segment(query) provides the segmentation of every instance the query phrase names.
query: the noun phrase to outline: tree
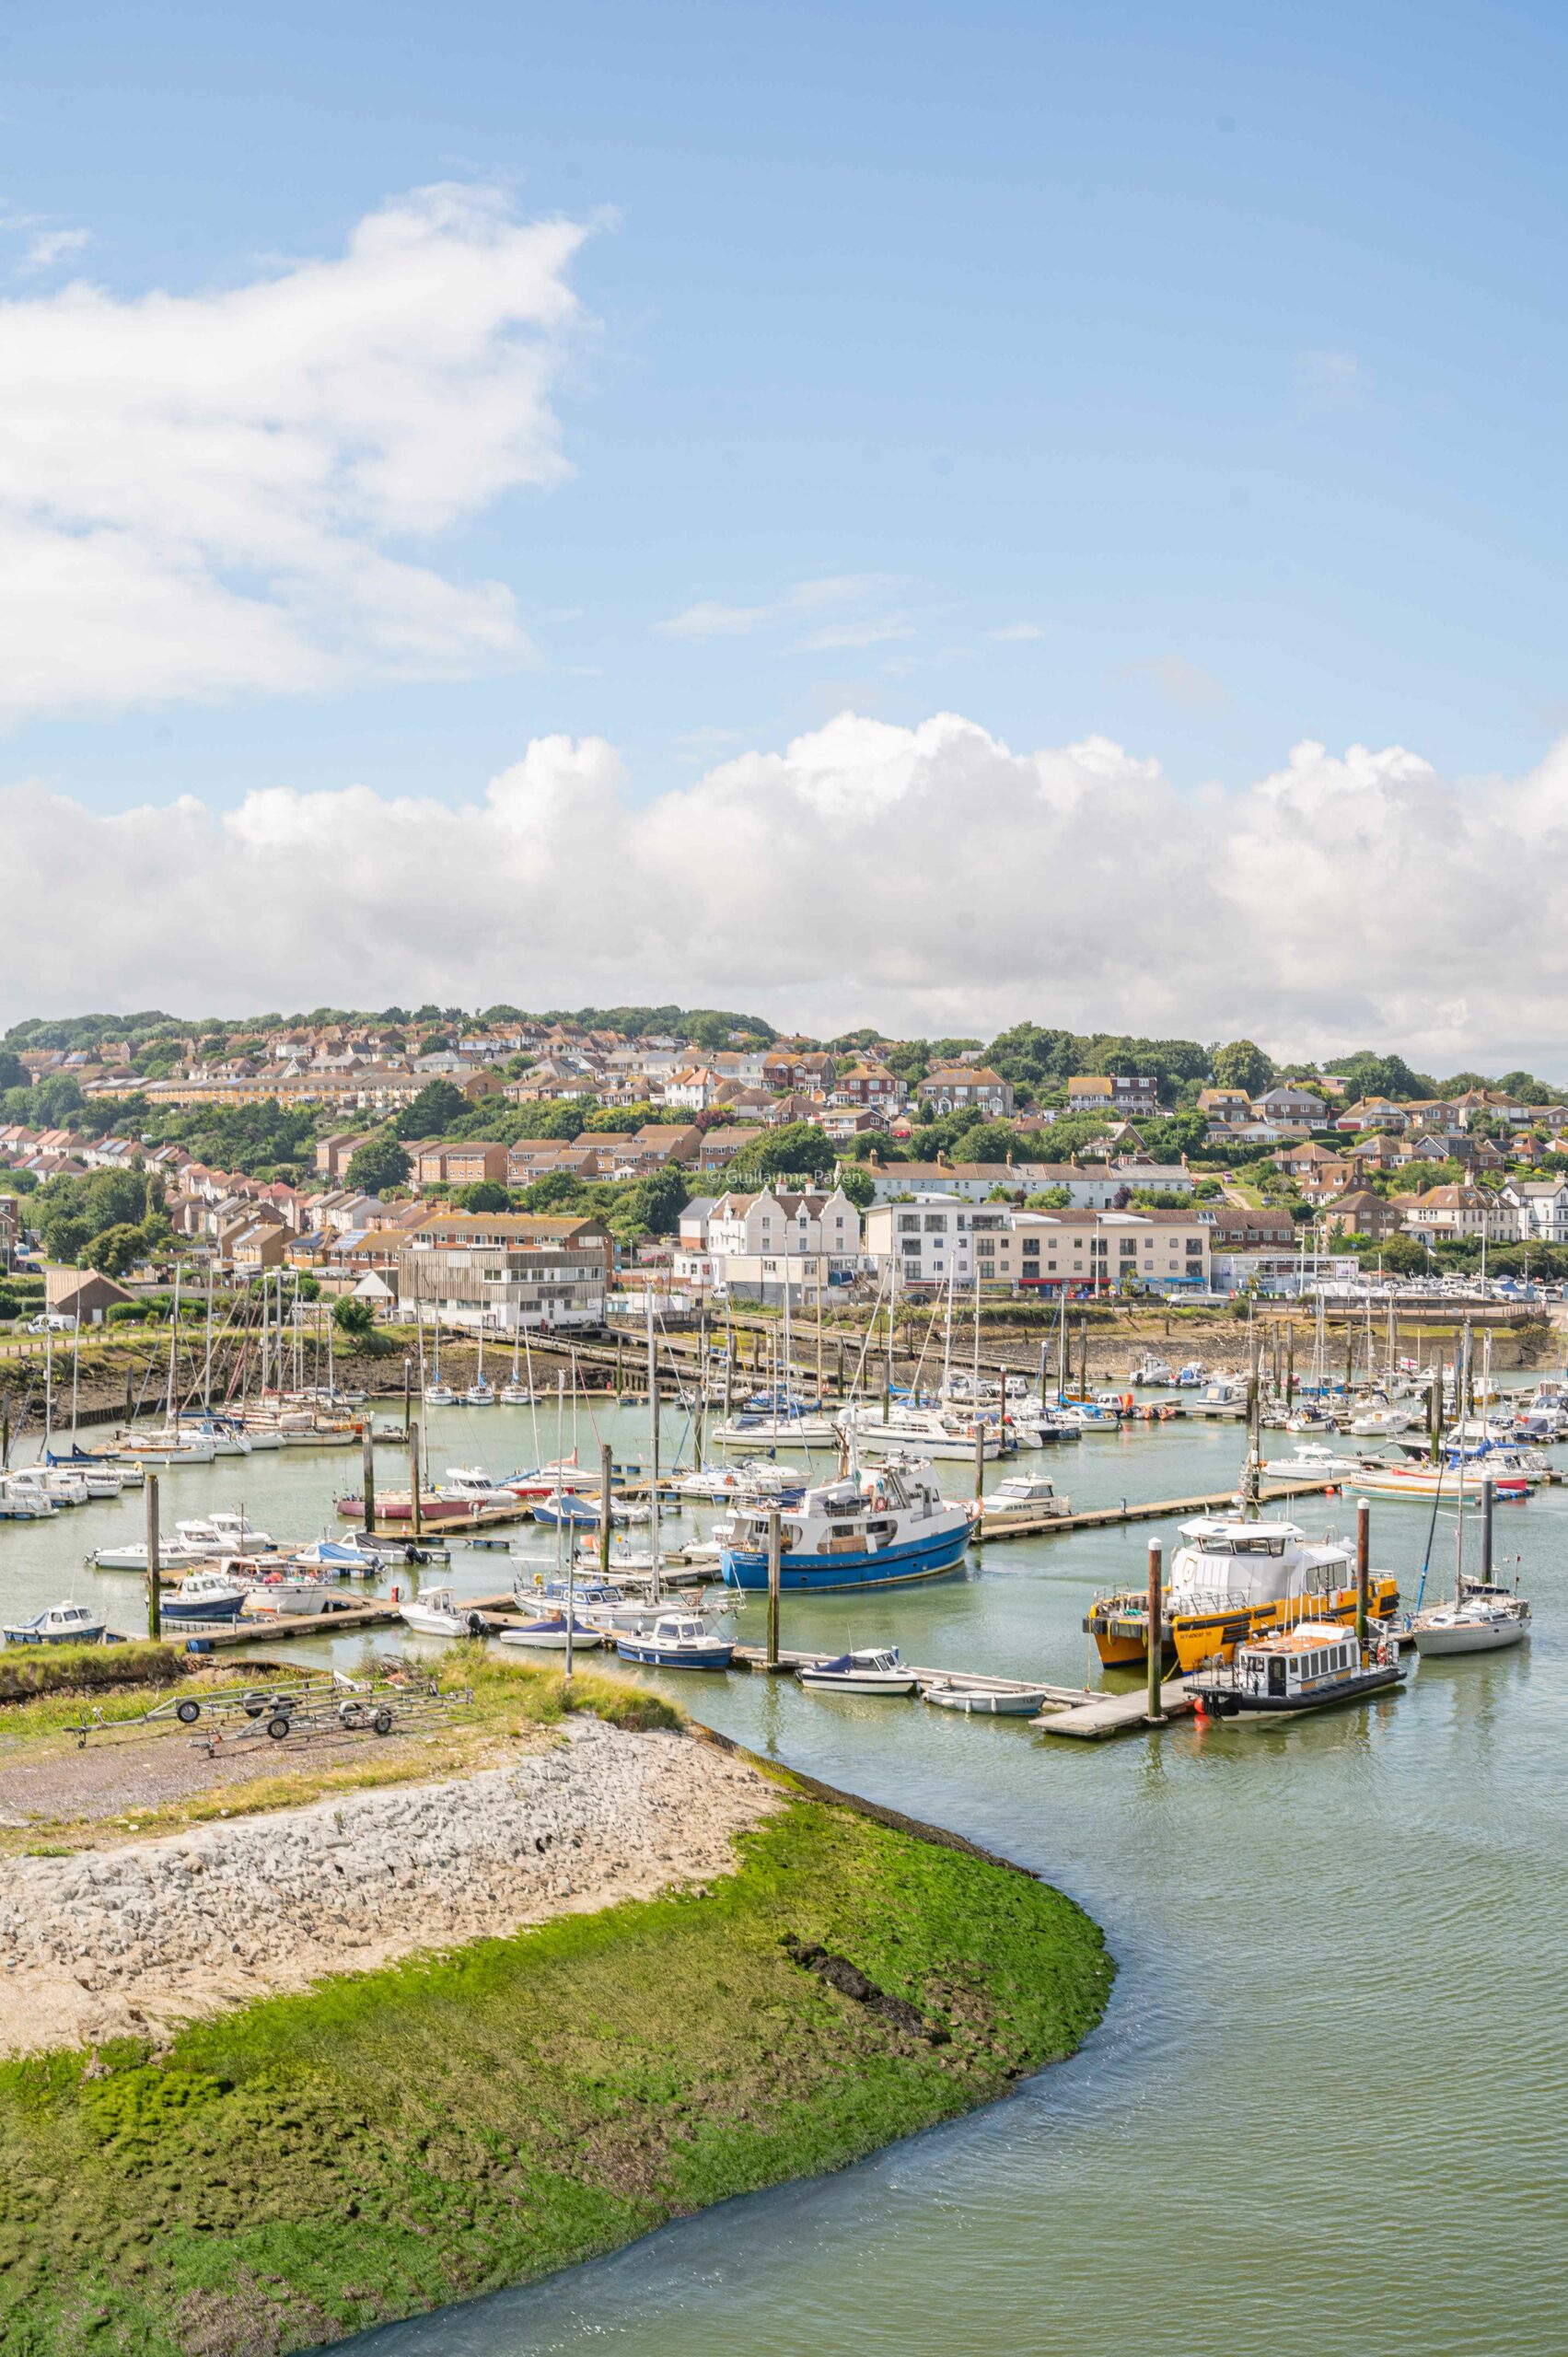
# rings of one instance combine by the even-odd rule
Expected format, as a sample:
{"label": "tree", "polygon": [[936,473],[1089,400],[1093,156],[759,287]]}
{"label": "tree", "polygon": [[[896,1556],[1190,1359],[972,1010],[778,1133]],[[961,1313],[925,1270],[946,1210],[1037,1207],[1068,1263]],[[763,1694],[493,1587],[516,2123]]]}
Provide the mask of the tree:
{"label": "tree", "polygon": [[623,1214],[615,1221],[618,1228],[633,1227],[654,1236],[676,1233],[680,1214],[691,1196],[685,1178],[678,1167],[667,1164],[663,1168],[617,1190],[617,1201]]}
{"label": "tree", "polygon": [[1439,1093],[1429,1076],[1415,1073],[1401,1057],[1377,1055],[1365,1049],[1323,1065],[1324,1072],[1345,1078],[1348,1095],[1353,1099],[1380,1095],[1400,1101],[1433,1097]]}
{"label": "tree", "polygon": [[411,1170],[410,1157],[395,1138],[386,1134],[370,1138],[353,1154],[346,1167],[345,1177],[348,1187],[377,1196],[391,1187],[406,1183]]}
{"label": "tree", "polygon": [[29,1087],[29,1075],[17,1054],[8,1050],[0,1050],[0,1091]]}
{"label": "tree", "polygon": [[766,1134],[749,1157],[750,1167],[765,1177],[807,1176],[822,1178],[834,1168],[835,1152],[819,1125],[805,1121],[785,1123]]}
{"label": "tree", "polygon": [[351,1295],[341,1297],[335,1302],[332,1314],[334,1326],[343,1334],[355,1340],[365,1339],[372,1333],[375,1322],[374,1314],[370,1303]]}
{"label": "tree", "polygon": [[92,1241],[88,1257],[93,1267],[108,1277],[122,1276],[145,1255],[146,1246],[140,1224],[120,1223],[102,1230]]}
{"label": "tree", "polygon": [[577,1210],[590,1200],[583,1182],[569,1172],[555,1171],[537,1179],[522,1191],[519,1202],[527,1212],[548,1213]]}
{"label": "tree", "polygon": [[397,1117],[393,1127],[399,1139],[418,1140],[442,1135],[471,1109],[460,1090],[445,1078],[437,1078],[427,1084]]}
{"label": "tree", "polygon": [[483,1213],[506,1212],[509,1208],[510,1198],[505,1188],[494,1180],[482,1180],[458,1188],[453,1199],[454,1203],[464,1212]]}
{"label": "tree", "polygon": [[1212,1062],[1214,1084],[1222,1087],[1244,1090],[1249,1098],[1256,1097],[1270,1086],[1275,1077],[1275,1068],[1271,1059],[1251,1040],[1243,1039],[1234,1041],[1217,1050]]}
{"label": "tree", "polygon": [[876,1199],[876,1182],[870,1171],[862,1165],[850,1165],[841,1167],[838,1183],[848,1200],[863,1212],[870,1208]]}
{"label": "tree", "polygon": [[1028,1195],[1025,1200],[1025,1208],[1038,1210],[1051,1210],[1067,1208],[1071,1205],[1071,1191],[1065,1185],[1053,1185]]}

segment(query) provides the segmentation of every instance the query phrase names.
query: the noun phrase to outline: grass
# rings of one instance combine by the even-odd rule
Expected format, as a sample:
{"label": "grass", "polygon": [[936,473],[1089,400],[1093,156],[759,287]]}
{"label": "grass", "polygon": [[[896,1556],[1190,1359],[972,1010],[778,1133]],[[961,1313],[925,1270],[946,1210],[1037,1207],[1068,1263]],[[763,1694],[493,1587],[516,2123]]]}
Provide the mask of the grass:
{"label": "grass", "polygon": [[[125,1688],[143,1689],[168,1687],[191,1672],[194,1659],[169,1644],[143,1640],[118,1645],[12,1646],[0,1651],[0,1704],[22,1704],[38,1698],[60,1696],[81,1697]],[[0,1719],[0,1736],[9,1732],[15,1723],[9,1710]]]}
{"label": "grass", "polygon": [[[0,2064],[0,2338],[9,2357],[271,2357],[545,2273],[622,2244],[670,2217],[785,2178],[829,2170],[1000,2094],[1021,2074],[1071,2052],[1101,2014],[1113,1970],[1097,1929],[1071,1902],[1029,1877],[815,1801],[794,1799],[739,1841],[737,1870],[704,1891],[627,1903],[266,2002],[186,2029],[161,2053],[134,2041]],[[925,2031],[889,2019],[791,1959],[787,1935],[826,1945],[921,2014]]]}

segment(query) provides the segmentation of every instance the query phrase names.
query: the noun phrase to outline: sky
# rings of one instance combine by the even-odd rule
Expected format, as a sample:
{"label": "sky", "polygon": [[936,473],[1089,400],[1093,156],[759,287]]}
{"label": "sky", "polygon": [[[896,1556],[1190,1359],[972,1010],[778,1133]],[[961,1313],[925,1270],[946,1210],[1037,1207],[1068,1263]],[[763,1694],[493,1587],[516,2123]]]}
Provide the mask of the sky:
{"label": "sky", "polygon": [[163,1004],[187,1010],[401,1001],[731,1004],[813,1029],[989,1030],[1013,1019],[1265,1040],[1283,1051],[1396,1046],[1430,1067],[1568,1063],[1568,908],[1557,851],[1568,712],[1561,568],[1567,17],[1543,6],[1026,6],[579,0],[570,10],[461,0],[230,9],[6,0],[0,36],[0,1016]]}

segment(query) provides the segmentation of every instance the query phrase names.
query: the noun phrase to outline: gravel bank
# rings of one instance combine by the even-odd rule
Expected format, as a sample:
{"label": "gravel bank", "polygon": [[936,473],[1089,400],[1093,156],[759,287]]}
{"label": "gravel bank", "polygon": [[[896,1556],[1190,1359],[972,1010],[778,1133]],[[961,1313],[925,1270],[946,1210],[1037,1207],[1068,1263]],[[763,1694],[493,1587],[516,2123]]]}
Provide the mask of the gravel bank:
{"label": "gravel bank", "polygon": [[299,1988],[327,1971],[369,1968],[417,1949],[447,1946],[570,1910],[588,1910],[724,1872],[732,1862],[731,1837],[776,1804],[774,1790],[754,1771],[707,1744],[669,1733],[633,1734],[587,1719],[569,1723],[569,1740],[547,1753],[455,1781],[339,1796],[308,1806],[67,1858],[17,1860],[0,1869],[0,2051],[35,2049],[149,2031],[272,1991]]}

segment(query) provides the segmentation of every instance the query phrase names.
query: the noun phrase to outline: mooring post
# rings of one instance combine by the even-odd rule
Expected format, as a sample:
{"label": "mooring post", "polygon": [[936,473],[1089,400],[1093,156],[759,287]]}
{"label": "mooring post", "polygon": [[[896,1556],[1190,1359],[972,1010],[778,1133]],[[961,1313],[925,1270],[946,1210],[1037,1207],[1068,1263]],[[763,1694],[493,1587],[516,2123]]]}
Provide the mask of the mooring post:
{"label": "mooring post", "polygon": [[601,1522],[599,1539],[599,1563],[601,1583],[609,1585],[610,1573],[611,1517],[611,1486],[612,1464],[610,1445],[607,1442],[600,1445],[600,1502]]}
{"label": "mooring post", "polygon": [[1358,1646],[1364,1649],[1367,1643],[1370,1592],[1370,1503],[1361,1498],[1356,1505],[1356,1631]]}
{"label": "mooring post", "polygon": [[983,1540],[983,1494],[985,1427],[976,1410],[975,1460],[974,1466],[975,1486],[974,1540],[977,1546]]}
{"label": "mooring post", "polygon": [[1162,1706],[1163,1656],[1162,1549],[1160,1540],[1150,1540],[1148,1548],[1146,1722],[1153,1726],[1166,1723]]}
{"label": "mooring post", "polygon": [[782,1528],[780,1508],[774,1506],[769,1509],[768,1530],[767,1663],[770,1669],[777,1667],[779,1656],[780,1616],[780,1596],[782,1578]]}
{"label": "mooring post", "polygon": [[159,1476],[149,1470],[145,1475],[146,1550],[148,1591],[148,1636],[157,1641],[161,1635],[159,1526]]}
{"label": "mooring post", "polygon": [[420,1423],[415,1420],[409,1425],[409,1458],[411,1498],[411,1517],[410,1526],[412,1538],[417,1540],[422,1536],[422,1516],[420,1489]]}
{"label": "mooring post", "polygon": [[375,1522],[375,1486],[374,1446],[371,1419],[367,1411],[362,1433],[362,1459],[363,1465],[362,1488],[364,1509],[364,1527],[367,1534],[374,1529]]}

